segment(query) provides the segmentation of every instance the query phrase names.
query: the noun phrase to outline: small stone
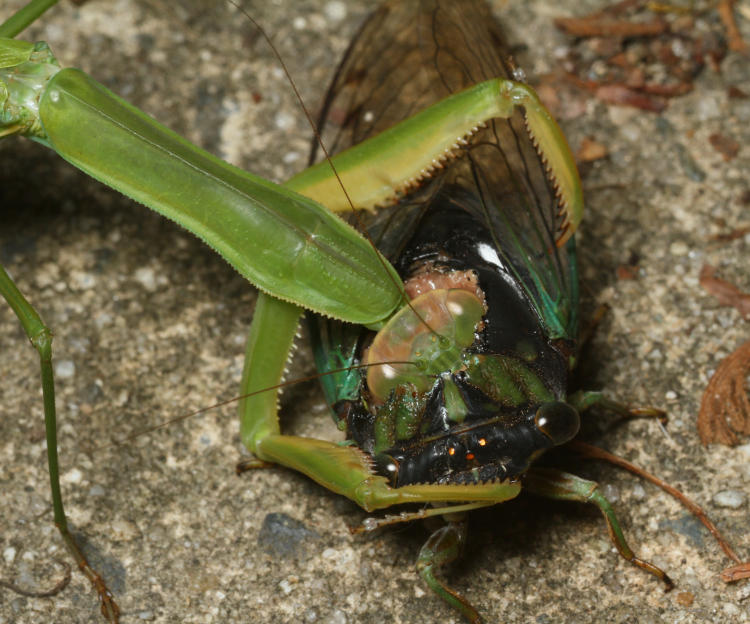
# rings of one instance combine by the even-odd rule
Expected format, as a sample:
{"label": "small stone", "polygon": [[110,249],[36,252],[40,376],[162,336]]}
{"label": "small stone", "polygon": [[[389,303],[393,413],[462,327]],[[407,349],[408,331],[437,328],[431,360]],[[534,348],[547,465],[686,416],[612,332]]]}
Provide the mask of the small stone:
{"label": "small stone", "polygon": [[288,580],[284,579],[279,584],[279,586],[285,595],[289,595],[292,591],[293,589],[291,585]]}
{"label": "small stone", "polygon": [[95,485],[90,488],[89,492],[89,496],[94,497],[104,496],[105,492],[104,488],[100,485]]}
{"label": "small stone", "polygon": [[619,489],[611,484],[605,484],[603,487],[603,493],[606,499],[611,503],[617,502],[620,497]]}
{"label": "small stone", "polygon": [[745,505],[747,498],[744,493],[736,490],[724,490],[715,494],[712,499],[715,505],[726,508],[737,509]]}
{"label": "small stone", "polygon": [[11,565],[15,558],[17,552],[15,548],[11,546],[4,549],[3,552],[3,559],[7,565]]}
{"label": "small stone", "polygon": [[70,484],[78,484],[82,481],[83,476],[82,472],[76,468],[74,468],[62,475],[61,480],[63,483]]}
{"label": "small stone", "polygon": [[155,273],[153,269],[149,267],[141,267],[134,272],[134,279],[140,283],[148,292],[155,292],[157,287]]}
{"label": "small stone", "polygon": [[296,162],[301,158],[299,152],[293,151],[289,151],[283,155],[282,159],[285,164],[292,164]]}
{"label": "small stone", "polygon": [[731,620],[736,621],[740,621],[735,619],[741,614],[740,609],[736,605],[729,603],[723,604],[723,610],[726,616],[728,616]]}
{"label": "small stone", "polygon": [[719,118],[721,115],[721,106],[718,94],[710,94],[706,93],[701,95],[701,96],[696,103],[695,112],[700,121],[706,121]]}
{"label": "small stone", "polygon": [[279,112],[274,118],[274,122],[276,127],[281,130],[289,130],[294,124],[294,117],[290,114],[283,112]]}
{"label": "small stone", "polygon": [[631,490],[631,494],[632,498],[638,501],[643,501],[646,497],[646,492],[642,485],[636,483]]}
{"label": "small stone", "polygon": [[689,248],[685,242],[681,241],[675,241],[670,245],[669,250],[671,255],[678,256],[684,256],[688,254]]}
{"label": "small stone", "polygon": [[346,4],[338,0],[334,0],[326,4],[323,9],[326,16],[330,21],[337,22],[345,18],[347,14]]}
{"label": "small stone", "polygon": [[345,613],[340,610],[334,610],[326,620],[325,619],[326,624],[348,624],[348,620]]}
{"label": "small stone", "polygon": [[69,379],[73,377],[75,373],[75,363],[71,360],[61,360],[56,362],[54,368],[54,374],[57,379]]}
{"label": "small stone", "polygon": [[318,539],[318,534],[303,523],[283,513],[270,513],[265,516],[257,541],[262,550],[272,555],[289,557],[297,555],[300,548],[306,541]]}
{"label": "small stone", "polygon": [[82,271],[72,271],[70,277],[70,284],[73,289],[83,291],[92,289],[96,284],[96,277],[90,273]]}

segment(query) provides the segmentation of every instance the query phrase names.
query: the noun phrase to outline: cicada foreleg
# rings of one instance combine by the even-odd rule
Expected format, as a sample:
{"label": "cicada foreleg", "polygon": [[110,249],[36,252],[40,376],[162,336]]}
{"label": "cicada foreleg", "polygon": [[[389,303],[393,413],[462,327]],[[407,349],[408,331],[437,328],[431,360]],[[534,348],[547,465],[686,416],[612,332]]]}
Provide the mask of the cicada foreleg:
{"label": "cicada foreleg", "polygon": [[443,600],[459,612],[470,622],[474,624],[479,624],[482,620],[476,609],[472,606],[459,594],[435,576],[435,570],[456,560],[461,554],[467,538],[467,521],[462,520],[450,521],[444,526],[433,532],[421,549],[418,558],[416,566],[418,572],[427,585]]}
{"label": "cicada foreleg", "polygon": [[623,558],[653,575],[664,583],[666,591],[672,590],[674,584],[667,574],[655,565],[636,556],[627,543],[618,520],[609,502],[598,489],[598,484],[555,469],[531,467],[524,476],[522,480],[524,489],[535,494],[553,499],[593,504],[600,510],[606,522],[609,536],[612,543]]}
{"label": "cicada foreleg", "polygon": [[626,404],[611,399],[602,393],[597,391],[579,391],[572,394],[567,397],[567,402],[580,412],[587,410],[593,407],[598,407],[610,411],[624,419],[645,418],[653,418],[658,420],[663,427],[667,422],[667,413],[663,410],[652,407],[632,407]]}

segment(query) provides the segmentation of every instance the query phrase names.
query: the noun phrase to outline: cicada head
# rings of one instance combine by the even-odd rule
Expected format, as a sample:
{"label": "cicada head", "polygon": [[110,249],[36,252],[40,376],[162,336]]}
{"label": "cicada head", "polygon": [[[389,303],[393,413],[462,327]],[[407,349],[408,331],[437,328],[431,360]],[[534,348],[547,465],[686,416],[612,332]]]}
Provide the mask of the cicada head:
{"label": "cicada head", "polygon": [[545,381],[535,353],[521,349],[506,354],[484,354],[477,352],[485,309],[481,296],[466,289],[436,289],[418,296],[377,334],[365,357],[368,364],[366,409],[349,416],[350,429],[360,433],[358,443],[374,456],[378,472],[388,477],[395,486],[417,483],[471,484],[516,477],[523,473],[537,456],[553,446],[563,444],[575,436],[579,428],[579,415],[575,409],[561,400]]}

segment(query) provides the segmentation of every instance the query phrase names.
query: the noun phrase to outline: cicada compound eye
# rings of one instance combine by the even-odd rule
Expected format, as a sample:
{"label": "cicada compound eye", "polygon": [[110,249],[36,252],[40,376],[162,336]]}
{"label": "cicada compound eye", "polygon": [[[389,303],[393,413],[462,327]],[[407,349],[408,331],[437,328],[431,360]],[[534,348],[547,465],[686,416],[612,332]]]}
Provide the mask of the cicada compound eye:
{"label": "cicada compound eye", "polygon": [[375,469],[376,473],[386,477],[392,486],[395,486],[398,481],[399,470],[400,466],[398,460],[391,456],[385,453],[378,453],[374,458]]}
{"label": "cicada compound eye", "polygon": [[554,445],[560,445],[570,440],[578,433],[580,426],[580,418],[576,409],[564,402],[549,402],[541,405],[538,409],[535,416],[535,423],[538,429],[548,437]]}

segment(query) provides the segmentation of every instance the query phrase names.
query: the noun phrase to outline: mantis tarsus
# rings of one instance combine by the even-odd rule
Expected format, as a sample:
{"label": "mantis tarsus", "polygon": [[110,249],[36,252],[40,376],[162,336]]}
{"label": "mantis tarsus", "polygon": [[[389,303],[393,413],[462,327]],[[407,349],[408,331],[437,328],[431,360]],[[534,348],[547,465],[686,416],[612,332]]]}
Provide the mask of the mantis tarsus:
{"label": "mantis tarsus", "polygon": [[[319,617],[334,617],[335,609],[349,614],[350,621],[366,621],[364,614],[390,610],[405,621],[434,621],[445,612],[437,600],[415,607],[399,602],[402,598],[394,589],[404,574],[410,577],[413,554],[422,538],[390,536],[365,542],[352,541],[344,530],[335,497],[284,471],[275,471],[252,476],[248,484],[226,477],[227,471],[216,470],[217,465],[226,466],[231,462],[221,457],[211,458],[225,447],[233,459],[237,447],[231,444],[236,435],[236,420],[231,412],[220,422],[215,416],[128,449],[105,450],[94,453],[79,452],[75,461],[67,465],[69,470],[77,465],[87,482],[67,489],[73,524],[89,536],[98,548],[125,564],[126,570],[100,566],[102,573],[113,577],[112,588],[118,594],[131,595],[126,599],[119,597],[125,612],[153,611],[157,621],[202,621],[213,616],[218,621],[233,617],[243,619],[249,613],[261,613],[260,621],[277,621],[278,616],[294,621],[305,615],[308,608]],[[35,265],[43,268],[36,278],[21,277],[21,268],[29,264],[28,243],[32,235],[21,217],[3,215],[11,224],[3,229],[3,236],[11,241],[2,247],[11,250],[14,274],[24,280],[27,291],[57,334],[56,355],[58,361],[74,360],[77,373],[71,382],[60,379],[60,393],[63,458],[88,440],[94,447],[108,443],[114,429],[132,413],[148,412],[149,422],[176,411],[175,405],[202,405],[213,402],[215,396],[224,395],[234,387],[233,379],[242,351],[241,342],[250,313],[244,284],[207,251],[203,251],[183,234],[177,234],[182,241],[175,262],[160,257],[154,270],[157,276],[163,274],[169,282],[151,293],[142,284],[150,285],[148,272],[135,273],[141,282],[130,280],[111,293],[96,294],[102,287],[88,288],[87,276],[98,263],[106,277],[96,277],[99,283],[109,278],[111,251],[94,254],[83,249],[114,249],[116,260],[135,245],[149,254],[153,253],[143,241],[144,230],[158,230],[157,241],[167,232],[178,232],[140,209],[125,208],[125,214],[112,219],[124,219],[119,239],[105,239],[110,226],[98,221],[101,203],[127,204],[92,185],[77,198],[75,210],[68,203],[59,222],[65,234],[40,234],[35,245],[42,257]],[[608,613],[602,596],[611,591],[625,610],[633,609],[625,601],[632,599],[632,604],[642,606],[641,590],[646,592],[659,607],[681,609],[669,598],[662,598],[658,590],[635,588],[624,598],[619,590],[570,578],[567,589],[561,590],[548,582],[555,568],[563,568],[586,552],[584,547],[576,547],[565,534],[588,530],[588,524],[545,521],[518,535],[512,527],[525,519],[524,512],[511,504],[485,515],[489,523],[473,539],[477,545],[492,541],[491,552],[474,552],[470,575],[459,579],[458,588],[472,587],[471,592],[488,617],[501,614],[507,621],[524,621],[529,615],[543,613],[550,596],[576,594],[575,600],[560,606],[562,613],[591,612],[591,621],[597,621],[597,616],[589,608],[599,608],[600,619]],[[37,475],[22,481],[22,486],[34,485],[34,493],[25,492],[20,486],[4,526],[17,527],[19,510],[28,507],[30,512],[21,519],[32,524],[22,537],[4,536],[3,546],[17,548],[19,562],[32,543],[38,561],[44,559],[48,549],[38,546],[41,534],[49,533],[49,544],[56,544],[56,536],[48,526],[46,516],[34,519],[46,509],[46,478],[39,459],[39,444],[32,433],[38,422],[25,419],[21,437],[26,442],[31,438],[32,461],[40,465]],[[268,511],[282,511],[302,520],[322,536],[317,540],[311,538],[297,553],[299,560],[270,560],[256,544],[257,528]],[[604,241],[610,236],[609,226],[618,219],[611,214],[644,215],[646,222],[654,219],[652,210],[668,210],[673,206],[656,203],[639,210],[637,202],[625,199],[616,213],[612,207],[613,197],[605,196],[597,208],[596,196],[589,204],[589,231],[595,239],[583,245],[583,256],[601,267],[603,255],[612,266],[622,260],[622,252],[607,248]],[[618,362],[628,361],[627,374],[617,375],[618,364],[613,364],[600,375],[607,382],[607,370],[617,379],[619,395],[627,398],[639,384],[640,361],[633,351],[646,339],[657,343],[670,342],[673,336],[682,335],[677,328],[657,329],[634,336]],[[205,333],[197,339],[203,359],[208,361],[214,387],[208,391],[209,398],[192,393],[190,389],[197,377],[208,376],[205,370],[192,372],[186,366],[196,355],[173,355],[164,339],[188,344],[195,336],[183,334],[180,324],[192,323],[197,318]],[[638,297],[664,283],[657,268],[670,265],[661,255],[648,256],[657,242],[645,243],[642,232],[634,235],[635,223],[626,223],[618,231],[617,237],[632,236],[632,244],[654,263],[654,269],[646,279],[655,280],[637,291],[619,284],[614,296],[621,295],[617,305],[632,305],[638,312]],[[30,356],[28,369],[22,371],[15,361],[24,357],[26,346],[22,340],[16,339],[17,348],[3,348],[4,386],[23,389],[27,405],[37,406],[35,361]],[[81,340],[113,346],[91,357],[91,370],[75,354],[66,356],[66,323],[76,318],[93,316],[97,327],[97,313],[90,310],[103,310],[115,319],[98,318],[102,331],[101,337],[93,336],[89,317],[86,326],[70,342],[79,349],[85,348]],[[88,588],[79,580],[73,589],[49,603],[59,621],[65,600],[79,603],[69,611],[71,621],[86,617],[81,601],[90,599]],[[695,380],[683,383],[684,372],[668,359],[660,363],[659,370],[671,370],[675,375],[665,382],[664,390],[674,390],[687,401],[675,405],[675,411],[682,407],[688,414],[692,397],[684,388],[697,386]],[[741,455],[727,456],[716,452],[713,457],[700,454],[694,465],[704,466],[694,478],[709,480],[716,470],[715,463],[722,461],[723,474],[732,474],[727,461],[741,462]],[[88,239],[80,245],[84,260],[68,259],[79,246],[74,240],[64,242],[60,254],[49,251],[55,239],[67,238],[79,225],[68,215],[85,214],[82,230]],[[40,621],[32,609],[44,607],[22,600],[20,618],[13,597],[3,593],[2,609],[7,609],[7,618],[16,621]],[[643,517],[662,517],[662,513],[642,511],[640,502],[630,528],[633,538],[648,549],[651,536],[639,533]],[[15,414],[38,413],[35,408],[10,407],[11,403],[4,403],[2,425],[18,436]],[[719,566],[703,553],[695,564],[700,570],[701,583],[715,588],[712,574]],[[116,319],[129,310],[143,326],[136,339]],[[616,312],[617,322],[611,331],[613,338],[626,334],[621,325],[642,331],[637,322]],[[200,129],[198,136],[217,132],[199,114],[188,121],[176,123],[175,127],[195,125]],[[680,557],[688,555],[666,545],[661,556],[668,559],[677,581]],[[594,562],[592,572],[596,580],[612,565],[618,565],[617,574],[629,575],[627,568],[608,560]],[[23,163],[16,170],[16,177],[27,175],[38,181],[27,182],[24,197],[39,186],[38,175],[29,173],[30,165]],[[58,255],[63,267],[75,270],[71,278],[57,277],[47,263]],[[135,367],[136,386],[129,377],[118,382],[105,377],[107,367],[120,376],[126,367]],[[144,370],[137,351],[155,353],[153,380]],[[67,403],[87,403],[95,409],[79,409],[80,424],[73,429],[70,425],[77,414],[65,409]],[[210,30],[206,24],[207,14],[193,15],[193,34]],[[71,284],[69,300],[47,284],[56,279]],[[653,430],[634,425],[623,437],[623,444],[633,439],[638,430],[643,435],[656,436]],[[189,265],[203,267],[210,262],[203,289]],[[596,362],[615,357],[610,345],[605,345],[595,351]],[[173,554],[177,547],[184,548],[182,563],[166,561],[166,553]],[[121,263],[129,269],[143,268],[145,260],[125,259]],[[685,461],[686,443],[672,448],[669,452],[678,454],[675,461]],[[13,320],[3,316],[3,325],[14,338],[18,335]],[[24,463],[11,457],[2,466],[9,466],[13,475]],[[31,158],[49,158],[43,162],[64,170],[51,156],[41,156],[37,150]],[[212,377],[228,361],[235,361],[235,370],[222,371],[218,379]],[[77,205],[92,194],[97,205],[91,209]],[[164,405],[143,404],[144,399],[158,394]],[[528,13],[505,18],[512,24],[522,24]],[[93,484],[105,489],[105,496],[87,494]],[[57,217],[46,212],[42,227],[51,227]],[[97,400],[96,378],[102,378],[104,397]],[[537,39],[533,34],[518,32],[514,36],[520,41]],[[616,178],[624,172],[612,170],[609,177],[603,171],[603,183]],[[539,544],[539,540],[560,542],[548,551]],[[306,56],[305,63],[314,64],[319,73],[324,63]],[[658,395],[658,388],[648,388],[639,399]],[[166,32],[176,26],[171,22],[151,28]],[[217,299],[226,307],[216,312],[208,306]],[[194,560],[201,573],[184,575]],[[274,94],[261,90],[262,102],[273,101]],[[66,65],[82,65],[78,58],[62,58]],[[49,308],[39,301],[46,291],[50,296]],[[260,20],[274,29],[276,22],[261,15]],[[61,23],[49,16],[44,21],[62,29]],[[206,331],[207,317],[220,330]],[[200,439],[203,432],[213,440],[210,445],[203,444]],[[283,162],[265,153],[262,160],[274,163]],[[224,551],[231,562],[220,562],[217,553]],[[663,447],[658,440],[641,439],[643,443]],[[358,520],[362,518],[351,506],[343,505]],[[78,41],[78,37],[65,27],[65,36]],[[127,284],[135,284],[135,294],[127,295]],[[320,580],[320,570],[331,571],[331,576]],[[170,569],[178,573],[174,583],[168,579]],[[87,593],[82,599],[71,598],[75,591]],[[146,7],[146,14],[157,20],[155,10]],[[536,564],[534,575],[523,572],[527,567]],[[156,442],[165,444],[161,451],[149,447]],[[198,469],[212,475],[207,479],[197,476]],[[296,412],[309,414],[311,410],[300,405]],[[146,337],[144,333],[152,331],[165,337]],[[276,139],[289,152],[285,137]],[[633,123],[648,125],[650,121],[637,118]],[[45,195],[44,203],[49,206],[55,198]],[[126,303],[112,304],[113,294]],[[518,541],[529,541],[528,548],[516,545]],[[274,89],[278,92],[286,92],[281,82]],[[245,27],[236,25],[236,19],[233,28],[246,33]],[[97,8],[91,3],[80,14]],[[113,364],[113,353],[124,364]],[[257,172],[266,173],[250,163],[249,168]],[[111,525],[116,533],[114,543],[110,536]],[[187,300],[173,301],[184,292]],[[563,508],[556,508],[566,515],[565,522],[571,517]],[[49,35],[41,34],[34,38],[54,39]],[[305,77],[306,67],[294,73]],[[516,599],[520,591],[526,598],[523,602]],[[163,477],[163,488],[153,482]],[[740,523],[741,510],[735,513],[736,522]],[[699,605],[706,598],[699,594],[696,599]],[[670,197],[670,203],[679,204],[679,198]],[[106,418],[106,424],[97,424],[97,418]],[[217,37],[220,41],[232,39],[227,35]],[[219,282],[218,274],[225,275],[226,282]],[[128,431],[139,426],[127,422]],[[614,436],[606,441],[612,445],[618,439]],[[685,417],[682,425],[687,431],[689,424]],[[314,425],[301,424],[305,432]],[[673,208],[676,216],[682,215],[679,208]],[[318,23],[308,16],[308,25]],[[131,349],[136,363],[129,361]],[[159,47],[152,57],[160,58]],[[20,479],[14,477],[11,484],[15,486]],[[139,565],[145,568],[141,580]],[[599,274],[600,284],[608,281]],[[591,527],[599,520],[591,517]],[[286,7],[288,16],[295,8]],[[14,143],[13,149],[26,149]],[[577,128],[586,129],[582,120]],[[165,22],[171,18],[167,15],[161,15]],[[159,248],[162,244],[157,242],[150,246]],[[91,521],[86,516],[94,509]],[[87,68],[95,76],[97,69]],[[638,198],[647,194],[638,190]],[[215,431],[211,422],[222,429]],[[48,209],[55,216],[55,206]],[[157,321],[144,320],[157,316]],[[169,371],[165,382],[164,369]],[[22,451],[14,445],[13,452]],[[80,380],[81,387],[72,384]],[[343,45],[347,35],[340,38]],[[171,388],[163,389],[171,381]],[[98,303],[93,299],[102,296]]]}

